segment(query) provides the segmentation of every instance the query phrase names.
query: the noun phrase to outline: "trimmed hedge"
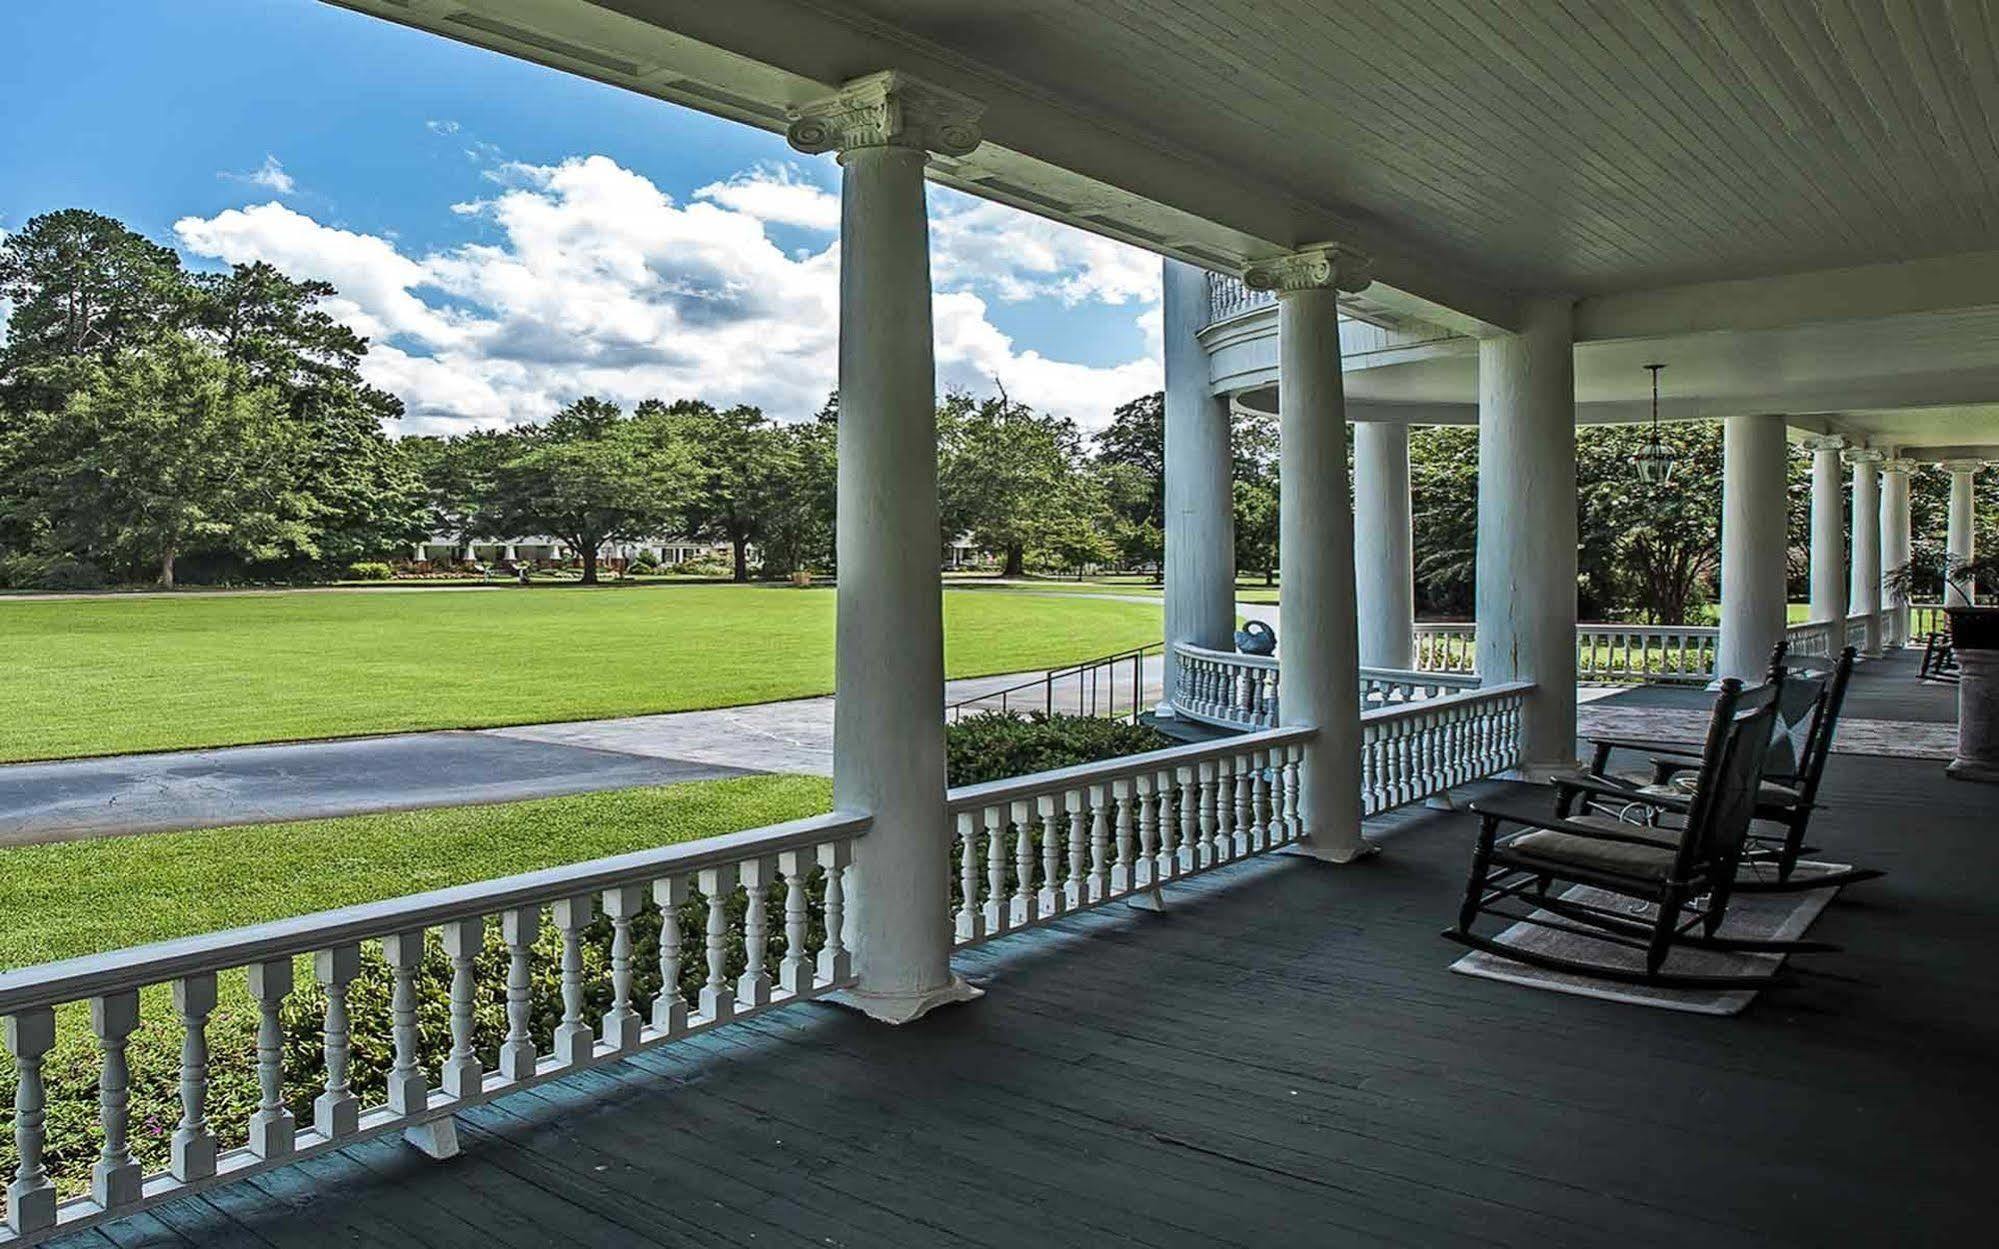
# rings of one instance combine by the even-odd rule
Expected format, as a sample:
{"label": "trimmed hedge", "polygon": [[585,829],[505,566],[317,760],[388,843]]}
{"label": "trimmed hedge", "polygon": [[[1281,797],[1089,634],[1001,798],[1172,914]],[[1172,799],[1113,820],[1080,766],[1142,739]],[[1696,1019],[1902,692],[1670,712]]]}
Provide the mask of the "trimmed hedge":
{"label": "trimmed hedge", "polygon": [[955,786],[998,780],[1160,749],[1172,745],[1174,741],[1156,729],[1140,724],[1083,716],[986,712],[964,718],[947,728],[948,782]]}

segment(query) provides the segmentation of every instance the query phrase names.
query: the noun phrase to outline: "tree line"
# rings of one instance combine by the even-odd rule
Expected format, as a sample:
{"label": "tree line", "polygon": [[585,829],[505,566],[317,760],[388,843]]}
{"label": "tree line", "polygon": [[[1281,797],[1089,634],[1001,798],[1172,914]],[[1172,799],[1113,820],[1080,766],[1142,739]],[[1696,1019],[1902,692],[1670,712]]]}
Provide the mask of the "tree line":
{"label": "tree line", "polygon": [[[672,535],[729,544],[734,578],[835,571],[837,396],[810,420],[782,423],[751,407],[651,398],[631,408],[584,396],[543,421],[447,437],[390,437],[403,405],[361,375],[369,344],[326,309],[337,293],[328,282],[294,281],[265,263],[189,273],[175,254],[103,215],[72,209],[38,216],[0,243],[0,297],[12,306],[0,352],[0,585],[83,588],[109,581],[312,581],[340,577],[355,561],[399,558],[431,534],[467,541],[547,535],[567,543],[595,582],[600,548]],[[1164,545],[1164,399],[1158,392],[1122,404],[1098,433],[1016,402],[997,395],[946,394],[936,410],[942,548],[965,533],[1006,574],[1159,569]],[[1665,426],[1679,461],[1670,483],[1642,485],[1632,461],[1649,432],[1638,426],[1588,426],[1578,431],[1579,610],[1584,619],[1698,620],[1717,592],[1722,468],[1718,422]],[[1478,431],[1467,426],[1413,429],[1410,444],[1418,613],[1461,618],[1473,611]],[[1237,569],[1272,582],[1277,565],[1278,453],[1275,422],[1238,411],[1231,424]],[[1803,593],[1809,542],[1809,457],[1792,455],[1790,511],[1793,593]],[[1941,534],[1948,487],[1943,473],[1920,471],[1912,485],[1917,536]],[[1980,482],[1981,546],[1999,512],[1999,473]]]}

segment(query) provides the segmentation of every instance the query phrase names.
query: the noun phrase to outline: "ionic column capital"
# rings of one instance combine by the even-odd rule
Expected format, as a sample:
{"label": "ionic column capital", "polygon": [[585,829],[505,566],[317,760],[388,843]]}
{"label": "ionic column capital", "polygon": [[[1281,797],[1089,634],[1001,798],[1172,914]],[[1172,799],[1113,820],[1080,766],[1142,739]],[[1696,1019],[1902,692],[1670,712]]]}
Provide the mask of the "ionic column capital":
{"label": "ionic column capital", "polygon": [[1845,460],[1856,467],[1871,464],[1878,464],[1884,462],[1887,458],[1884,452],[1877,450],[1865,448],[1856,448],[1845,452]]}
{"label": "ionic column capital", "polygon": [[1352,249],[1334,244],[1306,249],[1253,263],[1244,270],[1243,281],[1252,290],[1276,292],[1280,295],[1308,290],[1327,289],[1352,293],[1365,289],[1372,281],[1369,259]]}
{"label": "ionic column capital", "polygon": [[1881,472],[1886,473],[1911,473],[1918,465],[1918,461],[1904,457],[1891,457],[1883,460],[1881,464]]}
{"label": "ionic column capital", "polygon": [[888,147],[922,150],[955,157],[967,155],[979,146],[983,138],[979,123],[985,107],[973,99],[892,69],[854,79],[830,96],[792,109],[786,137],[792,147],[808,154]]}
{"label": "ionic column capital", "polygon": [[1955,459],[1940,462],[1940,467],[1952,474],[1974,474],[1985,466],[1985,461],[1977,459]]}
{"label": "ionic column capital", "polygon": [[1834,434],[1814,435],[1804,439],[1802,445],[1815,452],[1841,452],[1848,446],[1847,441],[1843,436]]}

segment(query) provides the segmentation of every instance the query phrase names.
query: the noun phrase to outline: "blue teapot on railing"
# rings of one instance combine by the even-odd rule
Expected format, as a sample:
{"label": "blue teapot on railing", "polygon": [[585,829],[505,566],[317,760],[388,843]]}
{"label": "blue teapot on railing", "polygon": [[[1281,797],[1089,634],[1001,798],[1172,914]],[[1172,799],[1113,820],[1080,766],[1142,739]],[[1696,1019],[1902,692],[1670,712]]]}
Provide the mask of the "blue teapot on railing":
{"label": "blue teapot on railing", "polygon": [[1274,654],[1277,644],[1277,637],[1273,628],[1264,621],[1251,620],[1235,632],[1234,639],[1237,650],[1245,655],[1269,656]]}

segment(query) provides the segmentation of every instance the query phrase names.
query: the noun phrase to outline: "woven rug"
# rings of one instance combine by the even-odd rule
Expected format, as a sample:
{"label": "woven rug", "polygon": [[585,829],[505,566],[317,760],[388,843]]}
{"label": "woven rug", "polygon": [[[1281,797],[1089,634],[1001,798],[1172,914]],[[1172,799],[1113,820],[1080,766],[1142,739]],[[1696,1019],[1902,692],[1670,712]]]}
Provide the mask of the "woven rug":
{"label": "woven rug", "polygon": [[[1855,719],[1842,716],[1835,730],[1833,754],[1888,756],[1902,758],[1948,760],[1954,757],[1958,731],[1954,723]],[[1578,707],[1578,733],[1583,737],[1598,735],[1647,739],[1662,742],[1700,742],[1706,735],[1710,713],[1706,710],[1628,707],[1593,703]]]}
{"label": "woven rug", "polygon": [[[1754,989],[1675,989],[1617,982],[1539,968],[1476,949],[1457,960],[1449,969],[1462,974],[1578,996],[1692,1013],[1724,1016],[1738,1014],[1755,999]],[[1796,939],[1804,933],[1837,893],[1836,887],[1793,893],[1736,894],[1731,900],[1721,935],[1760,939]],[[1635,970],[1644,968],[1643,952],[1520,921],[1499,934],[1499,940],[1536,952]],[[1664,969],[1676,974],[1766,975],[1784,962],[1783,954],[1722,952],[1681,947],[1671,952]],[[1574,886],[1562,895],[1565,899],[1624,910],[1638,917],[1649,917],[1655,910],[1648,904],[1585,886]],[[1800,876],[1848,870],[1844,864],[1800,862],[1796,870]],[[1559,919],[1545,912],[1534,913],[1540,918]]]}

